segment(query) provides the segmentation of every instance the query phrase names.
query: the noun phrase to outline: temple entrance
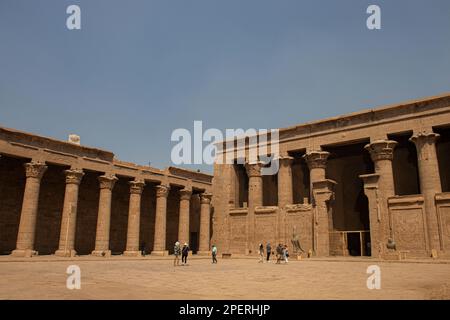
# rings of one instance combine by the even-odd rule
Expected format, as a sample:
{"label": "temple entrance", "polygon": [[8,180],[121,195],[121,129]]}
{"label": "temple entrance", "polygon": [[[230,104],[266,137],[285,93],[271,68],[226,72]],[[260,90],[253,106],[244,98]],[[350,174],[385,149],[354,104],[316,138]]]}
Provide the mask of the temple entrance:
{"label": "temple entrance", "polygon": [[193,254],[196,254],[198,250],[199,241],[198,240],[198,232],[190,232],[190,248]]}
{"label": "temple entrance", "polygon": [[336,181],[335,192],[335,199],[331,202],[332,210],[332,219],[330,219],[330,255],[357,256],[366,256],[370,255],[370,229],[368,200],[364,192],[363,182],[359,176],[365,174],[373,172],[374,168],[369,153],[363,148],[370,141],[365,141],[347,145],[328,146],[322,150],[330,152],[327,165],[326,174],[327,178]]}

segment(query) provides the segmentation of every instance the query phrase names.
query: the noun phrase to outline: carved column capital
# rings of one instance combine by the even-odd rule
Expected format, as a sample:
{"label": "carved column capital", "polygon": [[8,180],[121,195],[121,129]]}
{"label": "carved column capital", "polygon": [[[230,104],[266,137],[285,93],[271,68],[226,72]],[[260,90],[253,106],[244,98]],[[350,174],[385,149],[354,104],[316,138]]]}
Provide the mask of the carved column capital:
{"label": "carved column capital", "polygon": [[292,163],[294,158],[290,156],[281,156],[278,158],[279,164],[280,162],[280,167],[287,167],[291,165]]}
{"label": "carved column capital", "polygon": [[249,178],[252,177],[260,177],[261,175],[261,168],[263,167],[263,163],[261,162],[251,162],[253,163],[247,162],[245,165],[246,171]]}
{"label": "carved column capital", "polygon": [[39,180],[41,179],[47,168],[47,167],[44,163],[38,162],[31,162],[25,164],[26,177],[29,178],[35,178]]}
{"label": "carved column capital", "polygon": [[329,152],[325,151],[310,151],[303,156],[308,165],[309,169],[313,169],[318,168],[325,169],[326,167],[327,160],[330,154]]}
{"label": "carved column capital", "polygon": [[135,179],[137,180],[131,181],[129,182],[130,188],[130,194],[142,194],[145,184],[144,180],[139,179]]}
{"label": "carved column capital", "polygon": [[70,170],[65,170],[66,180],[66,184],[74,184],[79,185],[81,182],[83,175],[84,177],[84,173],[82,170],[78,169],[68,169]]}
{"label": "carved column capital", "polygon": [[100,183],[100,189],[107,189],[112,190],[115,184],[118,179],[115,175],[102,175],[104,176],[99,176],[98,179]]}
{"label": "carved column capital", "polygon": [[380,160],[393,160],[393,154],[395,146],[398,144],[396,141],[390,140],[378,140],[366,145],[364,149],[368,150],[371,156],[373,162],[376,162]]}
{"label": "carved column capital", "polygon": [[200,196],[201,204],[210,204],[212,196],[212,194],[210,193],[201,193]]}
{"label": "carved column capital", "polygon": [[192,194],[192,190],[186,189],[182,189],[179,191],[180,195],[180,200],[190,200]]}
{"label": "carved column capital", "polygon": [[170,186],[168,185],[157,185],[156,188],[156,195],[158,198],[161,197],[167,198],[170,190]]}
{"label": "carved column capital", "polygon": [[409,140],[413,142],[417,146],[419,146],[425,144],[433,144],[439,139],[440,135],[436,133],[432,132],[421,132],[414,134]]}

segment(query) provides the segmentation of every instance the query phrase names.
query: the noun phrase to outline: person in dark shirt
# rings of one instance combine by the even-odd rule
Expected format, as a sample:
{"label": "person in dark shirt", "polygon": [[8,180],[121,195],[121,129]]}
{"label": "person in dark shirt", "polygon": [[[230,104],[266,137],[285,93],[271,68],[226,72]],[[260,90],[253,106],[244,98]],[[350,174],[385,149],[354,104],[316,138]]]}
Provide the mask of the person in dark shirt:
{"label": "person in dark shirt", "polygon": [[272,249],[269,241],[266,246],[267,262],[270,262],[270,256],[272,251],[271,251]]}
{"label": "person in dark shirt", "polygon": [[187,264],[187,259],[189,251],[190,250],[187,243],[184,243],[182,250],[182,263],[183,265]]}

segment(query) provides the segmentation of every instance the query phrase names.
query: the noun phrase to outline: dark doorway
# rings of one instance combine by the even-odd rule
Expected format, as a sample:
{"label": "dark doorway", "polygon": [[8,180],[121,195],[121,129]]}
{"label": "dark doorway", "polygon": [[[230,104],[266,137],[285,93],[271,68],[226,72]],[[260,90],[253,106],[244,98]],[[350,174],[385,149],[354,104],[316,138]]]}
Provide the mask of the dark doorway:
{"label": "dark doorway", "polygon": [[244,165],[240,164],[236,164],[234,165],[236,178],[236,207],[242,208],[243,207],[247,207],[248,203],[248,185],[249,179]]}
{"label": "dark doorway", "polygon": [[369,221],[368,199],[365,196],[363,182],[359,175],[372,173],[374,169],[373,163],[368,152],[363,147],[369,142],[368,141],[346,145],[330,146],[323,149],[331,153],[328,159],[326,174],[328,178],[336,181],[335,192],[335,199],[333,202],[333,213],[331,229],[339,231],[368,231],[370,226]]}
{"label": "dark doorway", "polygon": [[417,153],[414,143],[408,140],[412,136],[412,131],[407,133],[389,135],[388,138],[399,143],[394,150],[394,155],[392,164],[393,168],[395,192],[396,195],[407,195],[420,194],[420,189]]}
{"label": "dark doorway", "polygon": [[190,248],[193,254],[196,254],[198,250],[199,241],[198,236],[198,232],[191,232],[190,235]]}
{"label": "dark doorway", "polygon": [[450,127],[442,127],[438,128],[434,128],[434,132],[438,133],[440,136],[436,143],[436,150],[438,159],[440,179],[441,179],[442,192],[450,192],[450,171],[448,167],[450,163]]}
{"label": "dark doorway", "polygon": [[359,233],[348,233],[347,236],[347,248],[350,256],[361,256],[361,245]]}
{"label": "dark doorway", "polygon": [[307,204],[311,202],[310,195],[310,178],[309,169],[305,160],[303,157],[305,155],[305,151],[292,152],[288,153],[293,159],[291,167],[292,173],[293,199],[293,203],[298,204]]}

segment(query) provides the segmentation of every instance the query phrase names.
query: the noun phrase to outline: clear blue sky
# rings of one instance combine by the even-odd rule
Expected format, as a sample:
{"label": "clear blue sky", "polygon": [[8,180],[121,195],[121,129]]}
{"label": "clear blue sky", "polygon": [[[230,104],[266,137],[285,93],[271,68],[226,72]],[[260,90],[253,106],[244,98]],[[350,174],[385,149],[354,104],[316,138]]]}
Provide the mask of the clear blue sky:
{"label": "clear blue sky", "polygon": [[[65,140],[70,132],[79,134],[83,144],[113,151],[119,159],[161,167],[170,166],[171,134],[175,128],[193,129],[193,120],[202,120],[206,128],[278,128],[381,105],[450,91],[450,0],[395,1],[333,0],[326,1],[274,0],[120,0],[44,0],[38,1],[0,0],[0,125]],[[79,4],[82,11],[82,30],[69,32],[66,27],[66,7],[71,4]],[[366,27],[368,4],[379,4],[382,11],[382,30],[370,32]]]}

